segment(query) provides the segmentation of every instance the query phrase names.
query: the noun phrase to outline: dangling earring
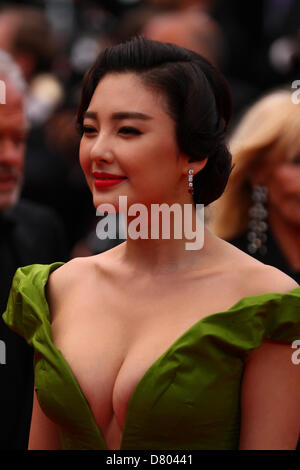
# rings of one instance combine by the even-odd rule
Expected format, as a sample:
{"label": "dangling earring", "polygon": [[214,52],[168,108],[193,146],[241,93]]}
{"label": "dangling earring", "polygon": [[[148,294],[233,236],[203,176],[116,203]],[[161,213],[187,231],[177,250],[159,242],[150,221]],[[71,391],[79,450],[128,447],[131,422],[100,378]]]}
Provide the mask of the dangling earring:
{"label": "dangling earring", "polygon": [[267,248],[266,244],[267,240],[267,236],[266,232],[268,228],[267,219],[268,215],[268,211],[266,207],[267,201],[268,189],[263,185],[254,185],[252,189],[252,197],[253,203],[249,210],[249,225],[248,223],[249,230],[247,234],[247,238],[249,242],[247,247],[248,251],[251,255],[254,254],[258,251],[261,255],[265,255],[267,252]]}
{"label": "dangling earring", "polygon": [[194,194],[193,183],[193,175],[194,171],[193,169],[189,169],[188,172],[188,192],[192,195]]}

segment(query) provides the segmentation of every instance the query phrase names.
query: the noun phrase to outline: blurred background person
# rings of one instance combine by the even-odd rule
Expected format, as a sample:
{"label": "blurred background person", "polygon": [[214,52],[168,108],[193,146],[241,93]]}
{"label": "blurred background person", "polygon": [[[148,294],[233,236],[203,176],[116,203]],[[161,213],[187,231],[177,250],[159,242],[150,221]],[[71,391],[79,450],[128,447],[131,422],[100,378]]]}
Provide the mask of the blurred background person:
{"label": "blurred background person", "polygon": [[[223,72],[226,70],[227,52],[227,43],[220,25],[213,17],[211,13],[206,11],[200,2],[200,5],[192,7],[154,15],[146,22],[140,32],[149,38],[155,40],[173,43],[186,48],[193,50],[206,58]],[[231,75],[227,73],[226,77],[231,89],[233,104],[233,110],[234,116],[237,116],[245,106],[249,105],[255,97],[257,92],[255,88],[245,81]],[[213,2],[206,2],[207,5]]]}
{"label": "blurred background person", "polygon": [[204,56],[222,71],[230,85],[233,99],[233,105],[234,117],[238,116],[241,111],[255,99],[259,91],[255,85],[245,78],[240,78],[238,73],[232,74],[228,66],[231,53],[227,39],[227,33],[223,29],[220,22],[216,17],[219,2],[214,0],[208,1],[193,1],[187,2],[179,0],[174,2],[164,1],[154,1],[147,0],[134,10],[129,10],[118,22],[118,27],[114,33],[117,43],[137,34],[141,34],[153,40],[169,42],[194,50]]}
{"label": "blurred background person", "polygon": [[[19,68],[8,54],[0,50],[0,80],[5,83],[6,90],[5,97],[5,103],[0,104],[0,312],[4,311],[6,306],[13,276],[17,268],[24,265],[37,263],[44,264],[60,259],[64,261],[68,261],[68,255],[63,227],[55,212],[36,203],[20,198],[21,190],[24,178],[23,174],[26,139],[29,129],[29,124],[24,111],[23,99],[26,88],[26,84]],[[0,338],[5,346],[5,357],[0,366],[0,412],[1,416],[0,449],[27,449],[32,404],[33,368],[33,355],[31,349],[21,337],[9,330],[0,316]]]}
{"label": "blurred background person", "polygon": [[201,54],[216,66],[220,67],[222,60],[224,39],[221,30],[216,22],[206,13],[198,8],[192,8],[181,11],[177,11],[155,15],[149,19],[140,32],[151,39],[166,42],[170,42],[195,51]]}
{"label": "blurred background person", "polygon": [[33,201],[39,202],[50,207],[57,212],[63,221],[69,250],[83,234],[94,212],[88,191],[77,162],[78,146],[78,138],[75,127],[74,112],[70,111],[70,104],[71,98],[66,93],[64,83],[62,79],[66,73],[66,64],[62,57],[64,49],[64,41],[62,37],[56,34],[51,22],[43,9],[28,5],[21,5],[13,4],[0,8],[0,47],[11,53],[22,70],[27,83],[27,88],[25,96],[25,107],[27,116],[31,125],[28,137],[25,164],[24,184],[22,190],[22,196]]}
{"label": "blurred background person", "polygon": [[211,227],[216,234],[264,263],[277,267],[300,283],[300,107],[291,100],[291,91],[282,89],[273,92],[262,98],[249,109],[232,135],[230,146],[233,157],[234,168],[229,179],[229,184],[221,198],[210,207]]}

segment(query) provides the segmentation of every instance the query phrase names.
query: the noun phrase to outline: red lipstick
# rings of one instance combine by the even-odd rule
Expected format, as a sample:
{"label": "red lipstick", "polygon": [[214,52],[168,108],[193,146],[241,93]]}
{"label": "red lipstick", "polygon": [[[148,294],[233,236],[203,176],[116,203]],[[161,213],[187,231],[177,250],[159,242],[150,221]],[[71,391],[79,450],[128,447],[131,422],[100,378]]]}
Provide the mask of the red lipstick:
{"label": "red lipstick", "polygon": [[118,184],[122,182],[127,179],[127,178],[121,175],[117,175],[109,173],[104,172],[100,172],[94,171],[92,173],[95,178],[94,181],[94,185],[96,189],[101,189],[113,186]]}

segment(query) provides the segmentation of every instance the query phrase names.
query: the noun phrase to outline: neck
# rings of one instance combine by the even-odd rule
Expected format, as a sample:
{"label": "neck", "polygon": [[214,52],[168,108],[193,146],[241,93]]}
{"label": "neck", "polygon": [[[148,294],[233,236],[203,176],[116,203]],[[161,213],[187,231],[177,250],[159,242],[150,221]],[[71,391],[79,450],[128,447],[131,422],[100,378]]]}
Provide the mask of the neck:
{"label": "neck", "polygon": [[281,215],[276,211],[269,211],[269,221],[272,231],[273,235],[281,249],[289,264],[292,271],[300,271],[300,228],[299,224],[290,224],[287,220],[283,219]]}
{"label": "neck", "polygon": [[154,221],[153,217],[147,215],[138,219],[147,230],[148,238],[132,238],[132,222],[136,228],[137,222],[133,218],[127,218],[127,240],[124,244],[120,245],[120,251],[123,262],[132,267],[136,271],[141,273],[145,272],[152,275],[179,273],[181,271],[189,271],[200,266],[210,265],[211,256],[215,251],[214,247],[217,238],[204,226],[204,221],[201,217],[197,216],[193,205],[192,218],[186,222],[183,212],[181,222],[175,223],[175,218],[171,217],[164,231],[162,222],[164,215],[159,223],[158,237],[154,238],[151,234],[156,232],[157,225]]}

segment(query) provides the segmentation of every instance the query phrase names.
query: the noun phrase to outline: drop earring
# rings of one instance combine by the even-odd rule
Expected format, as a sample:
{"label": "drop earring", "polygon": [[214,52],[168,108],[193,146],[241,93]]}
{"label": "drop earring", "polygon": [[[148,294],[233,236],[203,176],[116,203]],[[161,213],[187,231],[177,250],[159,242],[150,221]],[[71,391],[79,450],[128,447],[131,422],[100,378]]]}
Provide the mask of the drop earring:
{"label": "drop earring", "polygon": [[194,171],[193,169],[189,169],[188,172],[188,192],[192,195],[194,194],[193,183],[193,175]]}
{"label": "drop earring", "polygon": [[268,197],[268,193],[267,188],[263,185],[254,185],[252,189],[252,197],[253,203],[249,210],[249,225],[248,223],[249,230],[247,234],[248,244],[248,252],[252,255],[258,252],[262,255],[266,255],[267,251],[267,236],[268,222],[267,224],[268,211],[266,206]]}

